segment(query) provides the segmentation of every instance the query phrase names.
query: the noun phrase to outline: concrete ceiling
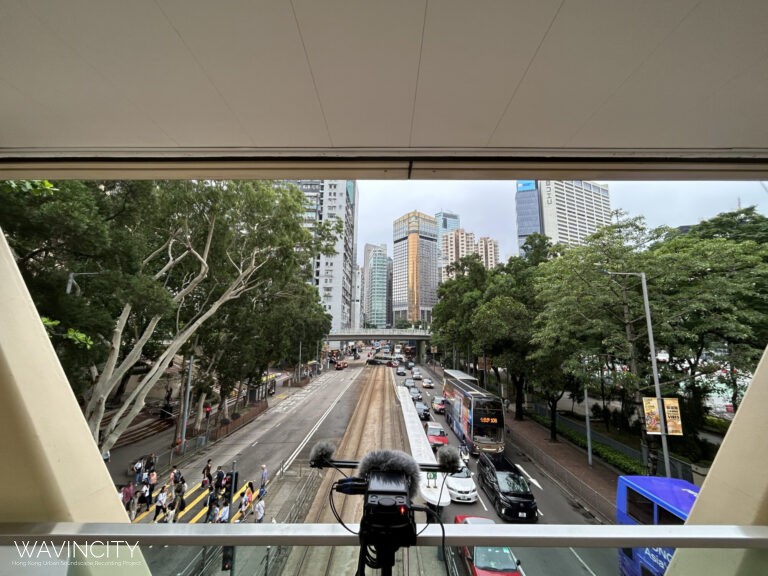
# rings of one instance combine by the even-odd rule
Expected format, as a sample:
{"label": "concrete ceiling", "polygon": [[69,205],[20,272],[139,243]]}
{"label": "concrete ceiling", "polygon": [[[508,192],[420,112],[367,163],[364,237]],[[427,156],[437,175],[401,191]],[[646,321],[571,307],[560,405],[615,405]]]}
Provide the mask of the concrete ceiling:
{"label": "concrete ceiling", "polygon": [[768,177],[768,0],[474,0],[293,0],[212,2],[208,0],[0,0],[0,171],[7,176],[41,173],[59,177],[81,173],[185,176],[200,168],[210,176],[301,174],[311,169],[321,176],[333,174],[396,178],[529,176],[538,177],[591,176]]}

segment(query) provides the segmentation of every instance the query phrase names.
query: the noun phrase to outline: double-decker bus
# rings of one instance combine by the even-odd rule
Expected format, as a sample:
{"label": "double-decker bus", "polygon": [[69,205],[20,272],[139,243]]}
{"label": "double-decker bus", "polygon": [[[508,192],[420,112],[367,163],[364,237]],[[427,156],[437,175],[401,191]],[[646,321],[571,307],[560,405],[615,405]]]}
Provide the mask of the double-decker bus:
{"label": "double-decker bus", "polygon": [[[630,525],[683,525],[699,492],[699,488],[690,482],[680,479],[651,476],[620,476],[617,484],[616,514],[617,524]],[[665,573],[674,552],[674,548],[654,547],[643,547],[639,548],[623,548],[619,550],[619,568],[621,576],[661,576]]]}
{"label": "double-decker bus", "polygon": [[446,421],[460,439],[464,441],[473,455],[480,452],[493,453],[502,453],[504,449],[504,413],[501,399],[489,392],[479,387],[477,379],[470,375],[458,370],[444,370],[443,395],[446,399]]}

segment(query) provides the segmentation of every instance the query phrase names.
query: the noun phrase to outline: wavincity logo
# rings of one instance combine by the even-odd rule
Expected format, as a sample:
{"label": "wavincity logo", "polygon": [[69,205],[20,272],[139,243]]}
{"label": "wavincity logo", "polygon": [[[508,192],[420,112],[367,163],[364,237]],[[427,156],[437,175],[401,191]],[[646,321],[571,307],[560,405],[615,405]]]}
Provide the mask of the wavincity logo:
{"label": "wavincity logo", "polygon": [[45,541],[14,541],[19,559],[12,564],[24,566],[35,565],[39,566],[63,563],[72,564],[121,564],[135,560],[137,564],[141,560],[138,554],[138,541],[132,544],[124,540],[97,540],[80,543],[69,541],[59,542]]}

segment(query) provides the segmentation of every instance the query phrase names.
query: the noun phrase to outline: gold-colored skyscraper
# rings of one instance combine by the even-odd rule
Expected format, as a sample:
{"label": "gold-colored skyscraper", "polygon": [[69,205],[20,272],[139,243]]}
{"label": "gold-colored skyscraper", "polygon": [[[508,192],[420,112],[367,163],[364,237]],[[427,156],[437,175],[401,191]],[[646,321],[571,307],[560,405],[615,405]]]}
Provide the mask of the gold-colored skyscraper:
{"label": "gold-colored skyscraper", "polygon": [[395,325],[400,321],[420,322],[431,323],[432,308],[437,302],[438,270],[438,254],[437,245],[438,227],[436,218],[416,211],[405,214],[393,222],[393,313]]}

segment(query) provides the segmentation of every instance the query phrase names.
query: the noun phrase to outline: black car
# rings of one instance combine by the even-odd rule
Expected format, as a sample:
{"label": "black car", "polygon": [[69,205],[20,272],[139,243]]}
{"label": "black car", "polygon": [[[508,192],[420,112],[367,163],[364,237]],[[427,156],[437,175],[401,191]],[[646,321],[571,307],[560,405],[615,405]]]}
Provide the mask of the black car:
{"label": "black car", "polygon": [[422,401],[422,395],[418,389],[414,388],[409,388],[408,390],[413,401]]}
{"label": "black car", "polygon": [[536,522],[538,518],[537,505],[529,484],[517,467],[501,456],[491,456],[481,453],[478,459],[477,475],[481,486],[493,503],[495,511],[503,520],[512,521]]}
{"label": "black car", "polygon": [[416,401],[414,404],[419,417],[423,421],[430,420],[430,411],[427,405],[420,401]]}

